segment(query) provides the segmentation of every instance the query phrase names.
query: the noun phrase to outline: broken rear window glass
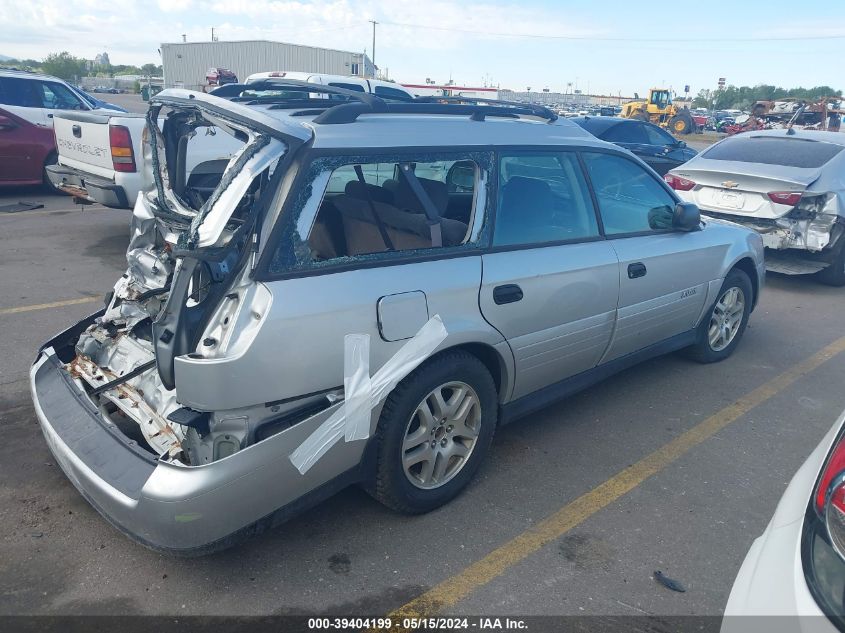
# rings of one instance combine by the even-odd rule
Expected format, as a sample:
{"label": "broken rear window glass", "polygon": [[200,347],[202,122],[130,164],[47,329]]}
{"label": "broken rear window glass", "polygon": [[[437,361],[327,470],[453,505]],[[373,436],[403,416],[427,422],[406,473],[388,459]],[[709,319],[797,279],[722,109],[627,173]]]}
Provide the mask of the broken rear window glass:
{"label": "broken rear window glass", "polygon": [[726,139],[702,153],[702,157],[709,159],[785,166],[799,168],[816,168],[821,167],[842,151],[844,147],[840,145],[794,138],[778,137],[757,137],[747,138],[738,137]]}
{"label": "broken rear window glass", "polygon": [[357,162],[354,157],[330,157],[317,159],[309,167],[306,183],[291,206],[293,213],[282,219],[286,226],[270,269],[274,273],[339,264],[374,258],[389,258],[415,251],[477,247],[482,240],[491,154],[474,153],[463,156],[416,156],[380,158],[371,156]]}

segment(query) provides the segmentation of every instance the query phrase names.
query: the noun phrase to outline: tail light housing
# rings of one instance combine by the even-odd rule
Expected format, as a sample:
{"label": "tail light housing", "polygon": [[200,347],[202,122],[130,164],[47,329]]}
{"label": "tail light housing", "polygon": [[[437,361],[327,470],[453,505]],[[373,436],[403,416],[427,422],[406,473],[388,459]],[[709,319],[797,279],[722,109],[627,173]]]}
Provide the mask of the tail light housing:
{"label": "tail light housing", "polygon": [[693,181],[670,173],[664,174],[664,179],[672,189],[680,191],[688,191],[693,189],[697,184]]}
{"label": "tail light housing", "polygon": [[136,167],[130,132],[126,126],[116,125],[110,125],[109,130],[109,135],[113,167],[116,172],[136,172]]}
{"label": "tail light housing", "polygon": [[771,201],[780,204],[791,206],[797,205],[800,201],[802,196],[802,192],[769,192],[767,195]]}
{"label": "tail light housing", "polygon": [[839,555],[845,558],[845,437],[841,436],[828,457],[823,470],[819,478],[814,497],[814,506],[817,514],[824,523],[832,545]]}

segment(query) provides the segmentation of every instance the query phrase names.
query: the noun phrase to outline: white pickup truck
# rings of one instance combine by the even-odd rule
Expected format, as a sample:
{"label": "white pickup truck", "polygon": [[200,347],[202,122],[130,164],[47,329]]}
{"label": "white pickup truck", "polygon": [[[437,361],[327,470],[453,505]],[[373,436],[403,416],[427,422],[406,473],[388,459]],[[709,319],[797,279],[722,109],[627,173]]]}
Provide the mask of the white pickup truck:
{"label": "white pickup truck", "polygon": [[[55,187],[75,197],[116,208],[133,208],[139,193],[150,180],[144,177],[149,168],[145,165],[143,142],[146,115],[131,113],[82,112],[68,111],[54,114],[54,127],[58,156],[57,164],[46,167],[48,177]],[[227,160],[243,145],[227,134],[208,134],[200,133],[189,142],[195,146],[188,155],[190,163],[186,165],[186,173],[197,177],[203,172],[203,165],[213,165],[216,160]]]}

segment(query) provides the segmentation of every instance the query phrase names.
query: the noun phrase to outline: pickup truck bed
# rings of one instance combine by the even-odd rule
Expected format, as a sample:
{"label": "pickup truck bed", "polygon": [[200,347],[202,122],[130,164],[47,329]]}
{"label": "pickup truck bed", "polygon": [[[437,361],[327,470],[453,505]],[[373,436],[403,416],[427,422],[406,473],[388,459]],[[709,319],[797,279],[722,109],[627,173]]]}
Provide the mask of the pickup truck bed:
{"label": "pickup truck bed", "polygon": [[[47,174],[54,186],[75,197],[116,208],[133,208],[139,193],[144,187],[144,174],[150,171],[145,168],[142,141],[146,118],[143,114],[131,113],[77,112],[65,111],[54,114],[54,126],[58,156],[57,164],[47,167]],[[189,143],[188,163],[186,167],[187,174],[221,173],[229,159],[244,144],[228,134],[208,134],[200,131]]]}
{"label": "pickup truck bed", "polygon": [[111,207],[124,208],[132,207],[142,186],[141,160],[143,155],[141,141],[145,118],[144,114],[122,113],[61,112],[54,115],[54,126],[58,155],[58,163],[47,168],[48,177],[56,187],[74,196]]}

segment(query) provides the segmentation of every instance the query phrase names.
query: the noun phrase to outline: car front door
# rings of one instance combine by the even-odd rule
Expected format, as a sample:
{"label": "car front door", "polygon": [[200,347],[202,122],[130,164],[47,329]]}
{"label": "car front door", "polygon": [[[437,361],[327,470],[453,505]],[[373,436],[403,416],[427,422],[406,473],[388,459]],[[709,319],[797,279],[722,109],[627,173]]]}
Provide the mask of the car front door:
{"label": "car front door", "polygon": [[596,366],[606,350],[613,330],[619,287],[618,260],[613,247],[601,237],[596,214],[576,153],[563,151],[502,152],[499,161],[498,197],[492,249],[483,255],[483,271],[479,302],[485,319],[502,333],[508,342],[514,355],[516,374],[512,398],[517,398]]}
{"label": "car front door", "polygon": [[719,277],[726,245],[712,245],[703,231],[683,232],[672,229],[672,217],[676,201],[669,189],[651,172],[630,157],[609,153],[587,152],[582,154],[599,207],[607,242],[618,256],[620,285],[617,322],[612,341],[603,362],[616,359],[674,337],[686,335],[694,328],[702,313],[709,283]]}

